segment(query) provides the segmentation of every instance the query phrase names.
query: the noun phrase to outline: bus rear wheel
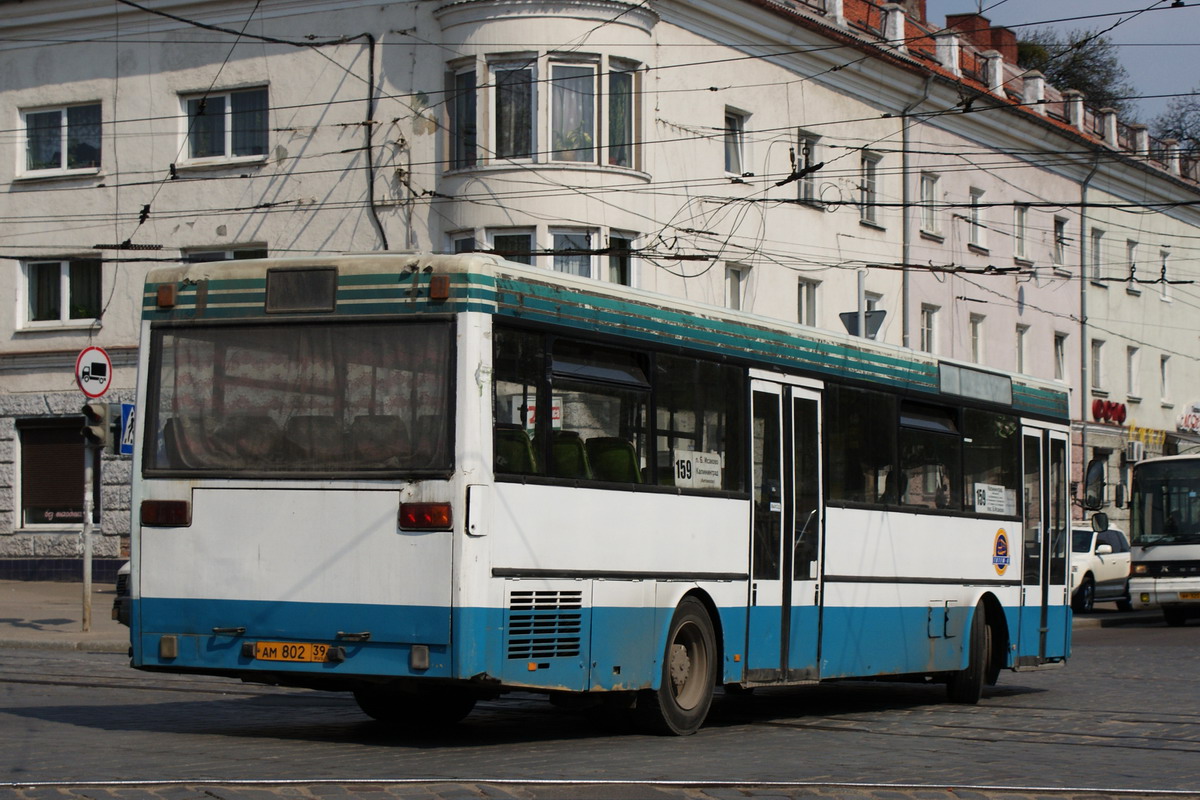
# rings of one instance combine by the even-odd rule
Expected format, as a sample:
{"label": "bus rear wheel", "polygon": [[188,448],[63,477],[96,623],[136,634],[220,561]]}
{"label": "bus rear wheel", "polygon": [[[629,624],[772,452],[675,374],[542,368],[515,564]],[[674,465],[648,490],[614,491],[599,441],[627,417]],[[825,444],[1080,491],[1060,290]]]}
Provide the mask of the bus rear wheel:
{"label": "bus rear wheel", "polygon": [[951,674],[947,683],[947,695],[952,702],[972,705],[979,702],[984,684],[993,671],[990,664],[992,657],[992,627],[987,623],[985,607],[980,603],[975,608],[969,633],[968,646],[968,664],[965,669]]}
{"label": "bus rear wheel", "polygon": [[466,691],[431,687],[420,692],[403,690],[385,686],[360,688],[354,691],[354,698],[362,711],[375,720],[390,724],[405,724],[430,728],[442,728],[451,726],[465,718],[475,706],[476,698]]}
{"label": "bus rear wheel", "polygon": [[711,706],[717,674],[717,652],[714,628],[707,610],[699,600],[687,596],[677,607],[670,626],[664,655],[660,688],[639,693],[636,712],[642,726],[652,732],[669,735],[690,735],[701,727]]}

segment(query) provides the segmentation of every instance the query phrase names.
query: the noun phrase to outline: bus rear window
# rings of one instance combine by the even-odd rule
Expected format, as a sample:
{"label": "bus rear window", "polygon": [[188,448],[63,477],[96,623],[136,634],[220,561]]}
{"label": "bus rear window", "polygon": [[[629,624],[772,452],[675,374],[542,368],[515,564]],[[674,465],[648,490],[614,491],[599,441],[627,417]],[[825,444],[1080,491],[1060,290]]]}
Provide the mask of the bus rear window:
{"label": "bus rear window", "polygon": [[154,332],[144,459],[145,473],[220,474],[284,474],[297,477],[333,477],[355,473],[402,472],[443,472],[451,469],[452,375],[452,340],[450,323],[248,325],[162,328]]}

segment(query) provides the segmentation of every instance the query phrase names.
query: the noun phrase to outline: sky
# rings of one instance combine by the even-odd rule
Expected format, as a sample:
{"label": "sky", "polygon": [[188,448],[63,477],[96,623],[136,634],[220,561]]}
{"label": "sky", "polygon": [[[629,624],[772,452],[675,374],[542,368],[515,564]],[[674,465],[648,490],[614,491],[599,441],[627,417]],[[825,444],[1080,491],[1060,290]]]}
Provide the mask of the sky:
{"label": "sky", "polygon": [[[1063,32],[1105,29],[1127,18],[1106,35],[1117,46],[1122,63],[1141,96],[1182,93],[1200,90],[1200,0],[1183,0],[1185,7],[1173,7],[1174,0],[1011,0],[927,0],[927,15],[930,23],[943,24],[947,14],[981,12],[994,24],[1013,28],[1020,39],[1024,29],[1016,26],[1034,23],[1034,27],[1052,27]],[[1148,98],[1136,101],[1141,122],[1150,123],[1154,117],[1166,110],[1169,98]]]}

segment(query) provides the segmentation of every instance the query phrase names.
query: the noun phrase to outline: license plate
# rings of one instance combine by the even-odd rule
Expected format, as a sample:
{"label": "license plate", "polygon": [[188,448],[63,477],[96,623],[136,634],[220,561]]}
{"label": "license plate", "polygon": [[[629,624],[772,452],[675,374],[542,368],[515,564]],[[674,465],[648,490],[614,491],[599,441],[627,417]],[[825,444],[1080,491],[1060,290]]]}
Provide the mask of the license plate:
{"label": "license plate", "polygon": [[1180,592],[1178,597],[1182,600],[1200,600],[1200,592]]}
{"label": "license plate", "polygon": [[315,643],[295,643],[262,641],[255,643],[254,648],[255,658],[261,660],[295,662],[323,662],[327,659],[328,645]]}

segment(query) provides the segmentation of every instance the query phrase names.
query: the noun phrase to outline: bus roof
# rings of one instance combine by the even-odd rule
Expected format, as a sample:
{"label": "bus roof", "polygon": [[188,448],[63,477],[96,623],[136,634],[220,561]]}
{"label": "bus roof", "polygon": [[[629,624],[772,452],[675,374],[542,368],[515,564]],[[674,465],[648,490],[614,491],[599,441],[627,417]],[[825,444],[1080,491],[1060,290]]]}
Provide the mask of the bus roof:
{"label": "bus roof", "polygon": [[420,313],[482,312],[521,321],[618,336],[652,345],[687,348],[717,354],[768,369],[797,370],[884,385],[888,388],[1008,406],[1021,413],[1068,422],[1068,394],[1061,385],[1024,376],[1014,376],[908,349],[680,298],[541,269],[480,253],[453,255],[389,252],[326,257],[220,261],[156,268],[147,275],[143,306],[143,321],[214,321],[410,315]]}

